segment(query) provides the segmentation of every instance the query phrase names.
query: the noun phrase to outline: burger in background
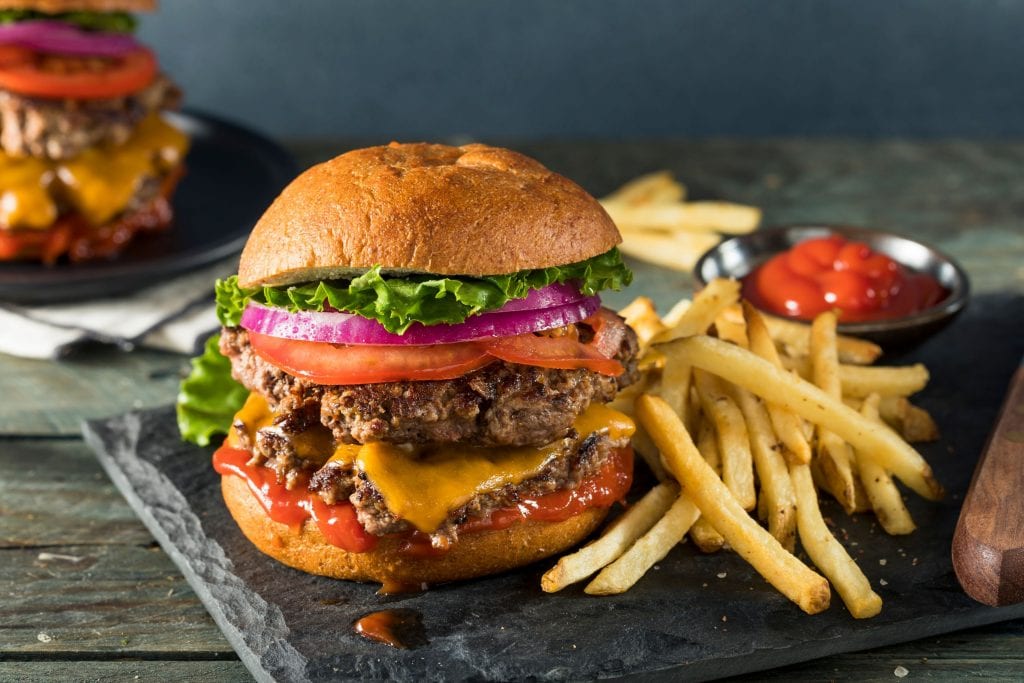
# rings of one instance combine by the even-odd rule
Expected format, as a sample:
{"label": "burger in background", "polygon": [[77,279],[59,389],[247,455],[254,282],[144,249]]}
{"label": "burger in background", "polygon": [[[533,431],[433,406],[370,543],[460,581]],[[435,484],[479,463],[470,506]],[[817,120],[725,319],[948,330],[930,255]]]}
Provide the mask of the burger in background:
{"label": "burger in background", "polygon": [[600,205],[578,186],[523,155],[495,147],[394,144],[351,152],[307,171],[286,188],[255,227],[241,256],[239,274],[217,284],[218,313],[224,329],[197,360],[179,395],[179,422],[184,438],[206,445],[214,433],[229,432],[213,459],[227,507],[246,536],[265,553],[300,570],[339,578],[415,585],[475,577],[516,567],[562,551],[586,537],[626,493],[632,480],[631,420],[605,405],[636,376],[637,337],[619,316],[601,306],[598,291],[626,286],[632,277],[616,249],[619,233]]}
{"label": "burger in background", "polygon": [[188,138],[161,118],[160,111],[178,106],[182,93],[160,72],[155,55],[132,36],[136,23],[130,12],[154,10],[156,0],[0,0],[0,261],[31,260],[52,264],[65,255],[72,262],[114,256],[138,233],[165,229],[172,221],[171,196],[183,173],[182,161],[188,148]]}

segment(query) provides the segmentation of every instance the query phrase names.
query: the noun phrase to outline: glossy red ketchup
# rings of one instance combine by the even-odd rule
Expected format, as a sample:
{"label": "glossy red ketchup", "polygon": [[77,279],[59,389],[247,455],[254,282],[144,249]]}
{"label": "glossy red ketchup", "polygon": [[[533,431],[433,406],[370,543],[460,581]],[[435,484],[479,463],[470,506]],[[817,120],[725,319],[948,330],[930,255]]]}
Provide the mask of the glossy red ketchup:
{"label": "glossy red ketchup", "polygon": [[[348,502],[330,505],[306,490],[307,481],[301,479],[292,491],[277,481],[275,472],[267,467],[247,465],[251,453],[225,444],[213,454],[214,469],[223,476],[231,475],[241,477],[272,520],[295,527],[312,518],[328,542],[351,552],[364,552],[374,549],[378,539],[366,532],[358,521],[354,507]],[[596,475],[583,481],[576,489],[555,492],[530,500],[523,500],[515,507],[496,510],[487,521],[477,520],[460,525],[459,532],[464,533],[504,529],[516,522],[531,519],[556,522],[568,519],[591,507],[607,507],[624,499],[632,483],[633,452],[630,447],[615,451],[606,466]],[[427,534],[416,532],[409,534],[403,550],[413,555],[440,555],[445,550],[433,547]]]}
{"label": "glossy red ketchup", "polygon": [[214,469],[223,476],[230,475],[241,477],[272,520],[294,527],[301,526],[305,520],[312,518],[328,542],[351,552],[365,552],[374,548],[378,539],[367,533],[357,519],[354,507],[347,502],[331,505],[326,504],[319,497],[309,493],[306,488],[308,481],[300,480],[295,488],[290,490],[277,481],[275,472],[267,467],[247,465],[251,456],[249,452],[224,445],[215,452],[213,458]]}
{"label": "glossy red ketchup", "polygon": [[761,309],[786,317],[810,319],[825,311],[836,310],[840,322],[858,322],[899,318],[927,309],[943,300],[949,293],[934,277],[912,271],[884,254],[874,251],[863,242],[849,241],[839,236],[807,240],[772,258],[743,279],[743,296]]}

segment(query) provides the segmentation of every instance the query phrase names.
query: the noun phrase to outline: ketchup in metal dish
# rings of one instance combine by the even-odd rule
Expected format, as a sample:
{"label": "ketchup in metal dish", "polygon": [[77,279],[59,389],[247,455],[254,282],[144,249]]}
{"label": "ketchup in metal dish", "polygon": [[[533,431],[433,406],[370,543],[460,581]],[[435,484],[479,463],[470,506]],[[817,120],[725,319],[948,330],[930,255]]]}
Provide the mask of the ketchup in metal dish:
{"label": "ketchup in metal dish", "polygon": [[839,236],[806,240],[787,251],[774,256],[743,279],[743,295],[757,307],[775,314],[792,318],[811,319],[822,312],[836,310],[840,322],[859,322],[900,318],[926,309],[945,299],[949,294],[933,276],[915,272],[861,242],[849,241]]}

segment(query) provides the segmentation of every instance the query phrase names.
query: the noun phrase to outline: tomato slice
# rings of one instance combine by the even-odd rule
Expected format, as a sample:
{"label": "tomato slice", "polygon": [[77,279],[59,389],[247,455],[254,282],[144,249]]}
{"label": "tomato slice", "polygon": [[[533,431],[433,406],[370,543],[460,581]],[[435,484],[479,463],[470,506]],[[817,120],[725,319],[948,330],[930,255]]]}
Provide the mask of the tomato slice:
{"label": "tomato slice", "polygon": [[494,339],[488,345],[487,352],[494,357],[513,363],[559,369],[573,369],[584,368],[606,375],[617,376],[623,373],[623,367],[618,361],[604,356],[592,345],[585,345],[568,336],[554,338],[525,334],[516,336]]}
{"label": "tomato slice", "polygon": [[255,353],[266,361],[292,375],[325,385],[343,385],[387,382],[454,379],[499,359],[512,363],[559,369],[585,369],[611,376],[623,374],[623,365],[611,357],[617,350],[625,330],[624,323],[611,313],[599,313],[583,322],[595,329],[594,339],[588,344],[580,343],[575,335],[553,337],[530,334],[469,342],[429,345],[345,345],[280,338],[248,331],[249,340]]}
{"label": "tomato slice", "polygon": [[42,54],[17,46],[0,46],[0,87],[25,95],[47,98],[104,99],[129,95],[142,89],[153,81],[157,73],[157,61],[152,51],[141,47],[119,58],[87,58]]}
{"label": "tomato slice", "polygon": [[452,379],[484,366],[493,361],[485,344],[474,342],[420,346],[372,345],[343,345],[286,339],[250,332],[248,334],[254,352],[268,362],[296,377],[306,378],[319,384],[332,385],[375,383],[409,380],[439,380]]}

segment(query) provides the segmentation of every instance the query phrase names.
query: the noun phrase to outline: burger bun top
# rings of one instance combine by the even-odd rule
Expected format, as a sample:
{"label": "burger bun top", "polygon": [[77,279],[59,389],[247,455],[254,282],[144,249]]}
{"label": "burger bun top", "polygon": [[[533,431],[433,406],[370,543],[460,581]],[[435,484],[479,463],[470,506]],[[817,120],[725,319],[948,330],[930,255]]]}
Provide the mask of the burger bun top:
{"label": "burger bun top", "polygon": [[295,179],[278,197],[255,226],[240,258],[239,283],[243,287],[284,285],[321,280],[351,278],[376,265],[391,274],[416,273],[471,276],[499,275],[578,262],[604,253],[622,241],[618,231],[601,205],[578,185],[528,157],[510,150],[476,143],[459,147],[427,143],[393,144],[352,151],[309,169]]}

